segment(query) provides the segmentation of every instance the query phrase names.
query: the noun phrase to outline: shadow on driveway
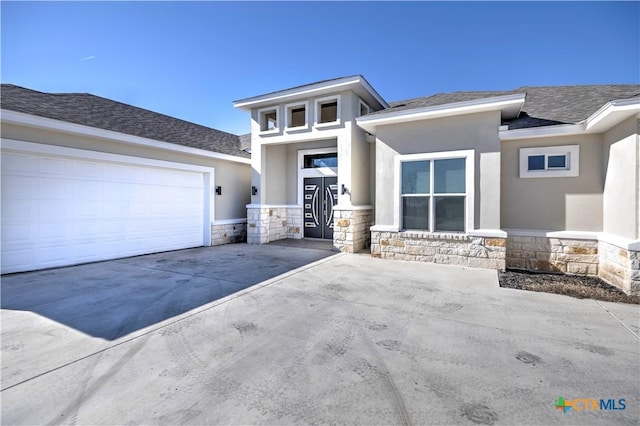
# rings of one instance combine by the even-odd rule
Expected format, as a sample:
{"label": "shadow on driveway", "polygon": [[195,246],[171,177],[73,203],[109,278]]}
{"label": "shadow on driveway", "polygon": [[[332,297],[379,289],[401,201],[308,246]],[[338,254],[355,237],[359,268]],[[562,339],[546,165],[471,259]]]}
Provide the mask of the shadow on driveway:
{"label": "shadow on driveway", "polygon": [[263,281],[334,254],[324,243],[289,246],[285,244],[253,246],[245,244],[236,244],[214,247],[205,247],[147,255],[70,267],[2,276],[1,305],[2,310],[30,311],[91,336],[108,340],[113,340],[247,288]]}

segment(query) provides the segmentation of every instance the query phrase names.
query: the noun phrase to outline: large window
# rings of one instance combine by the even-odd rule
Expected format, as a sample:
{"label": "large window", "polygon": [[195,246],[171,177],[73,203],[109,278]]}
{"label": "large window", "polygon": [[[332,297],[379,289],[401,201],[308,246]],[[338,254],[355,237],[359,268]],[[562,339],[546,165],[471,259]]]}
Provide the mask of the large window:
{"label": "large window", "polygon": [[467,164],[468,158],[436,158],[412,161],[408,160],[401,160],[400,165],[401,222],[401,227],[407,230],[425,230],[431,232],[466,232],[467,216],[467,208]]}

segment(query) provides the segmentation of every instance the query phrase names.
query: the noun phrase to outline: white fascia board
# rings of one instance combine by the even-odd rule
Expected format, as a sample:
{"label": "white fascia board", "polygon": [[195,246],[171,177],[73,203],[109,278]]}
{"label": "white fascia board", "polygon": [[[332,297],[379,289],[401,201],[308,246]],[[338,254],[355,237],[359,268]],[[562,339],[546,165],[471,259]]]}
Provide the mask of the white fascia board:
{"label": "white fascia board", "polygon": [[318,95],[325,93],[330,93],[344,88],[347,86],[360,84],[377,100],[386,108],[388,105],[372,87],[362,77],[345,77],[345,78],[323,82],[297,88],[293,88],[267,94],[239,100],[233,102],[233,106],[240,109],[247,110],[263,105],[277,103],[289,98],[300,98]]}
{"label": "white fascia board", "polygon": [[459,102],[427,107],[418,108],[399,111],[392,111],[371,116],[364,116],[356,119],[357,125],[370,133],[374,133],[377,126],[453,116],[481,112],[506,109],[509,107],[520,109],[525,100],[526,94],[514,94],[469,101]]}
{"label": "white fascia board", "polygon": [[586,121],[586,131],[594,131],[598,130],[603,131],[631,116],[640,113],[640,98],[634,98],[610,101],[589,117]]}
{"label": "white fascia board", "polygon": [[250,164],[252,160],[227,154],[219,153],[156,140],[88,126],[33,115],[4,109],[0,109],[0,117],[2,122],[21,125],[38,129],[56,131],[81,136],[87,136],[110,140],[126,144],[194,155],[204,157],[246,164]]}

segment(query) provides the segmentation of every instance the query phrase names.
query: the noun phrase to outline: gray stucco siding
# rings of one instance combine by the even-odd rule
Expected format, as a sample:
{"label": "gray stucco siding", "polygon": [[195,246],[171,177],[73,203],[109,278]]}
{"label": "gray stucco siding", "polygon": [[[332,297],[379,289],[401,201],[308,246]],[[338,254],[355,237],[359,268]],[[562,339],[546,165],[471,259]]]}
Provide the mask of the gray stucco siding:
{"label": "gray stucco siding", "polygon": [[460,116],[435,119],[381,126],[377,129],[376,154],[376,225],[393,225],[394,211],[394,203],[390,201],[395,195],[394,180],[394,159],[396,155],[442,152],[446,151],[475,150],[474,203],[474,228],[479,229],[500,229],[500,144],[498,136],[498,128],[500,124],[500,112],[494,111]]}
{"label": "gray stucco siding", "polygon": [[[511,140],[502,142],[501,179],[502,192],[501,221],[502,228],[515,228],[520,229],[588,231],[598,232],[602,231],[602,201],[603,183],[601,145],[601,135],[581,135],[533,139]],[[559,146],[579,144],[579,177],[527,178],[519,178],[519,151],[523,148]]]}

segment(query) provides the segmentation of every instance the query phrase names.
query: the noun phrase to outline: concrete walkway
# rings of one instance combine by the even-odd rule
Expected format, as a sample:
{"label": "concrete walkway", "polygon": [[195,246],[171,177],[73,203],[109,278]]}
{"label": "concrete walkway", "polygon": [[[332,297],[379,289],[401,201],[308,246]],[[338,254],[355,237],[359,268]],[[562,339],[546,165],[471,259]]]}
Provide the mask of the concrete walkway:
{"label": "concrete walkway", "polygon": [[[164,302],[147,303],[131,324],[112,336],[102,336],[100,322],[121,320],[91,313],[104,302],[87,293],[88,303],[66,303],[73,291],[57,298],[49,293],[50,302],[83,313],[65,322],[37,304],[34,309],[5,307],[5,284],[16,276],[3,277],[2,346],[2,424],[292,424],[311,423],[362,424],[636,424],[639,417],[640,344],[637,306],[599,302],[499,288],[495,271],[375,259],[365,255],[335,255],[323,250],[311,250],[321,261],[195,307],[189,297],[148,287],[142,274],[179,274],[190,288],[216,288],[224,271],[249,275],[249,266],[209,260],[218,256],[251,256],[256,270],[269,266],[269,259],[284,247],[239,245],[192,256],[197,261],[181,269],[180,259],[159,262],[150,256],[90,265],[105,288],[113,284],[113,277],[135,271],[127,283],[138,290],[134,294],[151,292]],[[626,400],[625,411],[570,411],[566,414],[554,407],[558,397]],[[176,313],[151,324],[145,317],[155,304]],[[22,287],[47,293],[46,284],[8,282],[16,299]],[[88,281],[89,275],[66,283],[71,286]]]}

